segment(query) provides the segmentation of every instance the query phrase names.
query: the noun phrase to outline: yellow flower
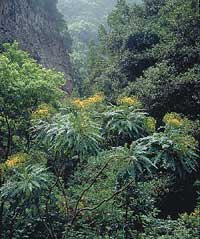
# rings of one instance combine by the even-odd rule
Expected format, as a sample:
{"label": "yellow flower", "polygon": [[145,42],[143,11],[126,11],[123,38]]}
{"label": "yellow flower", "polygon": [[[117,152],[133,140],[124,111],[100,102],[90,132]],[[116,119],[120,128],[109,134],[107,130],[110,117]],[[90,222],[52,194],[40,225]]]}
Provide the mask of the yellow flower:
{"label": "yellow flower", "polygon": [[8,168],[12,168],[16,166],[25,162],[26,160],[27,162],[28,156],[28,155],[24,153],[19,153],[17,154],[11,155],[5,163],[5,166]]}
{"label": "yellow flower", "polygon": [[101,103],[102,102],[104,98],[102,94],[98,93],[99,94],[95,94],[95,95],[83,100],[79,99],[76,99],[72,101],[73,104],[79,108],[84,109],[89,107],[97,103]]}
{"label": "yellow flower", "polygon": [[88,107],[88,102],[85,100],[76,99],[71,102],[77,107],[81,109],[83,109]]}
{"label": "yellow flower", "polygon": [[164,116],[163,121],[167,126],[175,127],[177,128],[183,125],[183,120],[179,114],[172,112],[174,113],[168,113]]}
{"label": "yellow flower", "polygon": [[118,99],[118,103],[122,105],[126,105],[130,106],[141,107],[142,105],[138,98],[134,96],[130,97],[123,97]]}
{"label": "yellow flower", "polygon": [[47,104],[41,104],[43,105],[39,106],[37,110],[32,113],[32,118],[35,119],[42,119],[48,117],[48,116],[52,111],[53,110],[52,106],[51,106]]}
{"label": "yellow flower", "polygon": [[83,108],[84,108],[84,102],[79,99],[75,99],[72,103],[78,107]]}
{"label": "yellow flower", "polygon": [[99,93],[95,94],[94,96],[90,97],[87,99],[85,101],[90,104],[90,103],[94,104],[92,103],[98,103],[102,102],[103,98],[103,95]]}

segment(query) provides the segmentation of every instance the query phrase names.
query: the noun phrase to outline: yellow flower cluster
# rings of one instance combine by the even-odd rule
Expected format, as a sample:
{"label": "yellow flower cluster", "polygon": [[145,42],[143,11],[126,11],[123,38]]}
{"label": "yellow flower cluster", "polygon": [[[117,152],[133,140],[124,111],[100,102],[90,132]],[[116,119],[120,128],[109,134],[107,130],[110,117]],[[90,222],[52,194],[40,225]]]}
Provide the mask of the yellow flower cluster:
{"label": "yellow flower cluster", "polygon": [[145,120],[145,126],[150,133],[152,133],[156,131],[156,120],[152,117],[147,117]]}
{"label": "yellow flower cluster", "polygon": [[97,104],[95,103],[100,103],[102,102],[104,98],[102,94],[100,93],[99,93],[95,94],[95,95],[83,100],[79,99],[76,99],[72,101],[73,104],[79,108],[83,108],[82,109],[90,107],[92,105]]}
{"label": "yellow flower cluster", "polygon": [[48,116],[52,110],[52,106],[51,106],[47,104],[41,104],[43,105],[39,106],[37,110],[32,113],[32,118],[35,119],[42,119],[48,117]]}
{"label": "yellow flower cluster", "polygon": [[15,154],[9,157],[7,161],[5,162],[5,166],[8,168],[12,168],[16,166],[25,162],[25,160],[26,162],[28,158],[27,154],[23,153],[17,153],[19,154]]}
{"label": "yellow flower cluster", "polygon": [[163,121],[167,126],[169,126],[177,128],[183,125],[183,121],[184,121],[179,114],[172,112],[173,113],[168,113],[164,116]]}
{"label": "yellow flower cluster", "polygon": [[118,99],[118,103],[122,105],[126,105],[130,106],[141,107],[142,105],[138,98],[134,96],[130,97],[123,97]]}

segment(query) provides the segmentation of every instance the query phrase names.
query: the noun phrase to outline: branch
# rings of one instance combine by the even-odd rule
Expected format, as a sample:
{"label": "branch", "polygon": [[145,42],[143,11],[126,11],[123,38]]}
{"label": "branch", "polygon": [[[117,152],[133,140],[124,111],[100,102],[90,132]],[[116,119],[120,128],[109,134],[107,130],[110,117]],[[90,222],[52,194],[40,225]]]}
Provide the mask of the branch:
{"label": "branch", "polygon": [[105,203],[106,202],[108,202],[118,195],[120,194],[130,186],[135,180],[134,178],[133,180],[132,180],[126,185],[119,190],[117,191],[111,196],[103,200],[98,204],[95,206],[91,208],[87,207],[89,208],[84,208],[79,210],[78,212],[87,211],[85,210],[90,211],[91,211],[95,210]]}
{"label": "branch", "polygon": [[[65,189],[59,177],[59,175],[56,169],[55,168],[57,180],[56,181],[56,185],[58,182],[59,185],[64,198],[65,204],[65,210],[67,213],[68,215],[69,211],[69,204],[66,194]],[[63,173],[64,168],[62,171]]]}
{"label": "branch", "polygon": [[84,190],[82,192],[80,196],[77,201],[74,211],[75,215],[73,216],[76,217],[77,213],[78,206],[82,198],[87,191],[93,186],[97,179],[108,165],[110,162],[112,158],[113,157],[111,157],[102,168],[96,175],[88,187]]}
{"label": "branch", "polygon": [[73,224],[78,214],[83,211],[93,211],[97,209],[105,203],[108,202],[118,195],[120,194],[128,188],[131,184],[135,182],[135,179],[132,180],[126,185],[119,190],[114,193],[114,194],[107,198],[103,200],[98,204],[95,206],[90,208],[90,207],[85,208],[77,210],[79,211],[77,212],[76,213],[71,222],[71,224]]}

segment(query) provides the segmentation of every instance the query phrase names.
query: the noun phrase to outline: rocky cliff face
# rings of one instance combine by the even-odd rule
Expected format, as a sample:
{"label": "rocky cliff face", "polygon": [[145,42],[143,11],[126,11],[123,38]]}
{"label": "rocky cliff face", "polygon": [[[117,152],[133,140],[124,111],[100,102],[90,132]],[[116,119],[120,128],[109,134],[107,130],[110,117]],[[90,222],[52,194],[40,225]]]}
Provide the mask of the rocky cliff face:
{"label": "rocky cliff face", "polygon": [[57,70],[65,73],[66,79],[70,79],[70,69],[69,50],[67,46],[67,42],[62,35],[59,28],[62,22],[62,19],[58,12],[56,8],[56,0],[0,0],[0,46],[6,42],[11,42],[15,40],[19,42],[21,48],[29,52],[33,58],[43,65],[48,68],[53,68]]}

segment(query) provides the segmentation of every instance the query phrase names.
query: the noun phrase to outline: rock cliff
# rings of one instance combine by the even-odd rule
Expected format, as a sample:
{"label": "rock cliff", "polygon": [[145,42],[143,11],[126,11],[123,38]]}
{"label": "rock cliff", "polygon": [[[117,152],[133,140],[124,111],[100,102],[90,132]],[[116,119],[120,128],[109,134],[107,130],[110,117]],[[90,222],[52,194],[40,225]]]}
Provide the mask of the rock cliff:
{"label": "rock cliff", "polygon": [[61,33],[60,29],[63,23],[62,17],[57,10],[56,6],[57,0],[0,0],[0,47],[2,47],[2,44],[6,42],[11,42],[15,40],[19,42],[21,48],[29,52],[32,57],[47,68],[53,68],[58,71],[64,72],[67,80],[71,80],[70,73],[70,65],[68,44],[67,41]]}

